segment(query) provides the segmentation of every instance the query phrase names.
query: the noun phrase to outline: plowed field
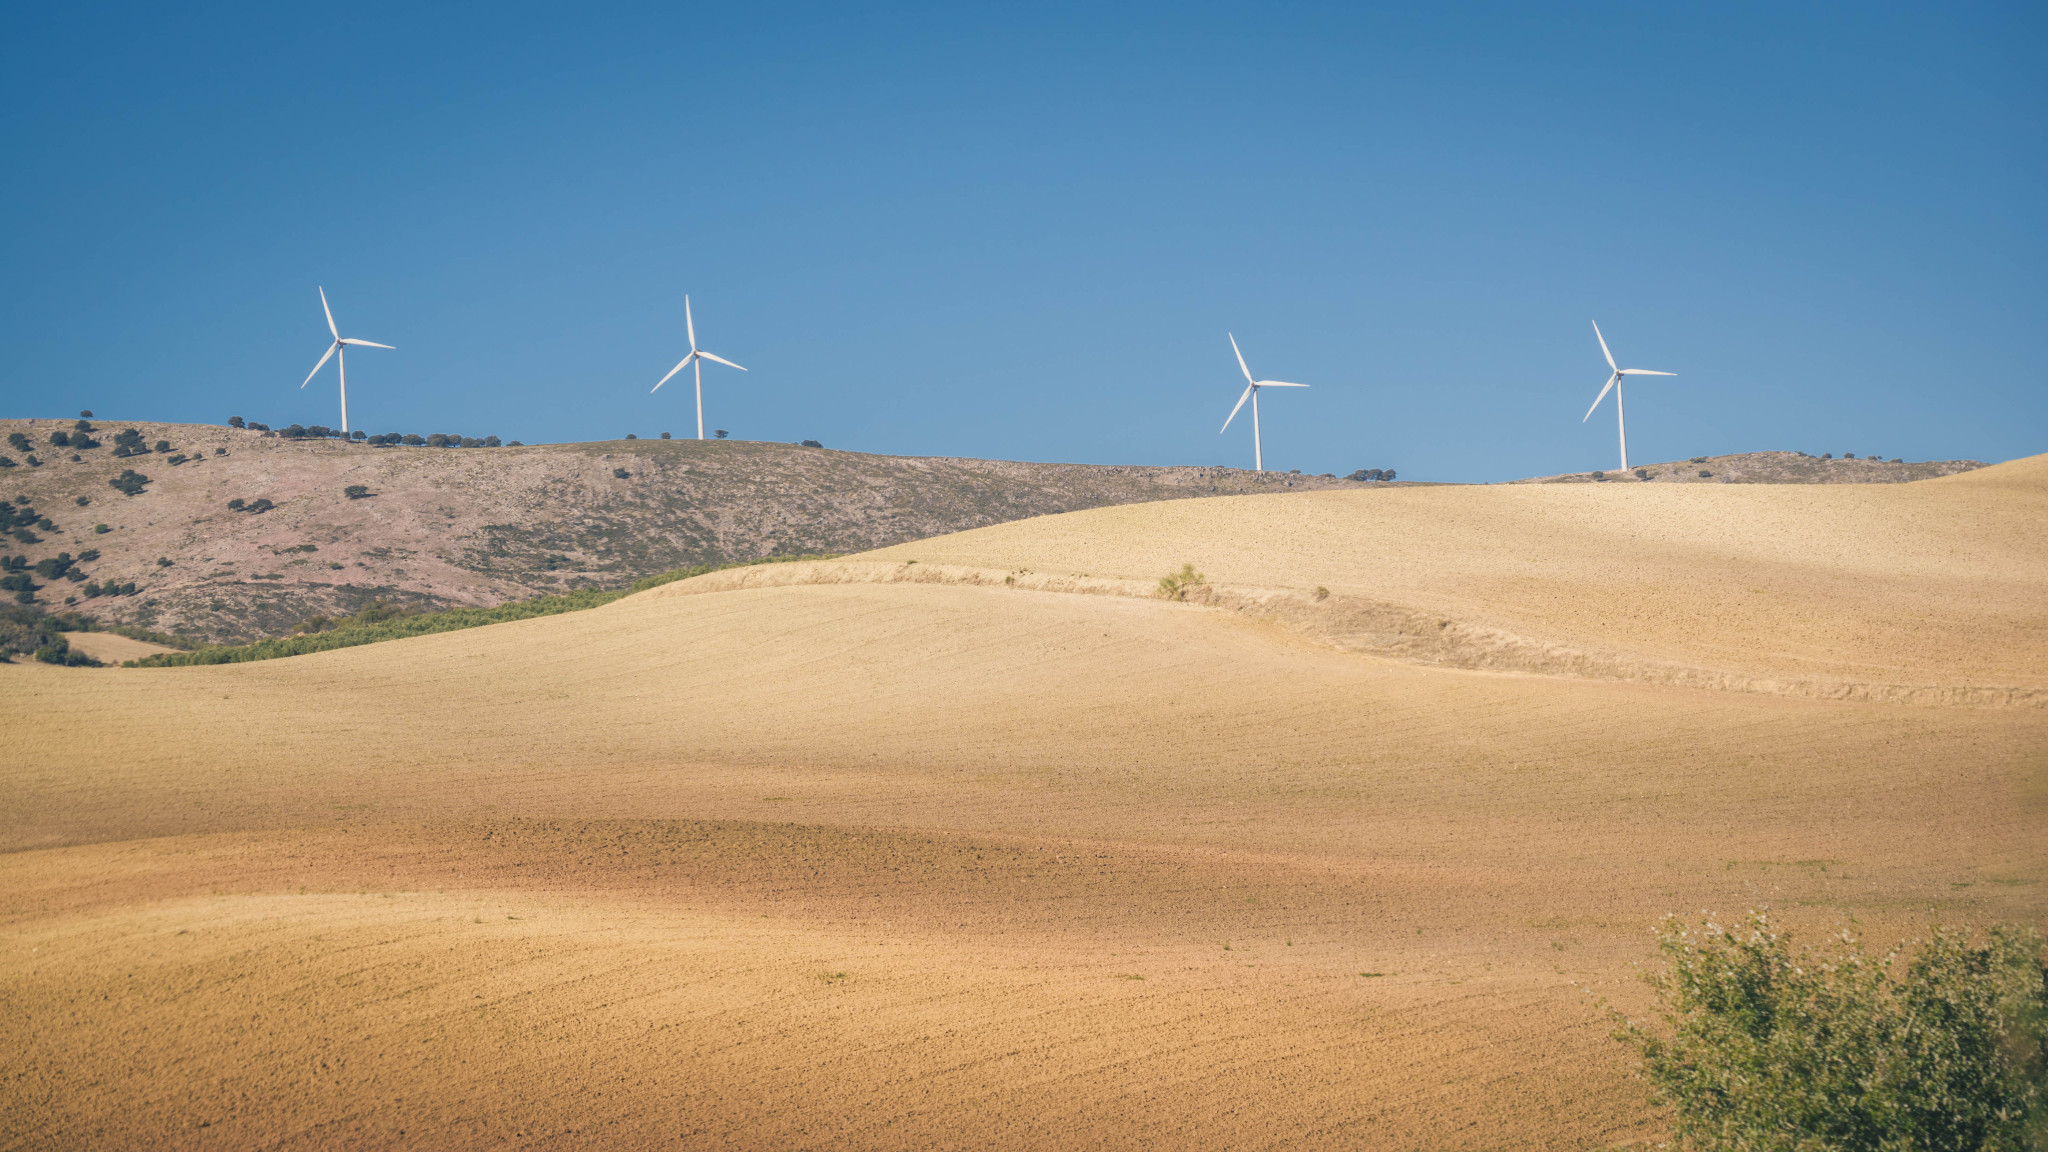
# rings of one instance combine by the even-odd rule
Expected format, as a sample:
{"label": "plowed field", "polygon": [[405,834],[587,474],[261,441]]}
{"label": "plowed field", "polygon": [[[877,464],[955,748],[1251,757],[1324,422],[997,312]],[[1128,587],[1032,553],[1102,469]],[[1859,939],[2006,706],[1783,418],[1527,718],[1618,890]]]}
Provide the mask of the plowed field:
{"label": "plowed field", "polygon": [[[1441,668],[1345,651],[1248,614],[1162,600],[936,584],[823,584],[694,593],[688,581],[585,612],[263,663],[159,670],[0,668],[0,1147],[1594,1148],[1654,1140],[1663,1128],[1582,984],[1632,1010],[1644,1005],[1631,971],[1660,915],[1770,905],[1800,932],[1821,933],[1856,917],[1879,940],[1942,922],[2040,921],[2048,866],[2048,709],[1872,704]],[[1192,560],[1219,582],[1346,589],[1554,639],[1718,666],[1883,673],[1899,683],[2034,683],[2043,642],[2042,469],[2032,460],[1947,480],[1866,489],[1546,486],[1290,495],[1085,512],[907,546],[900,559],[1147,578]],[[1625,603],[1568,611],[1560,589],[1688,568],[1701,578],[1637,580]],[[1737,586],[1778,589],[1760,625]],[[1611,578],[1616,534],[1642,546]],[[1899,501],[1837,509],[1834,491]]]}

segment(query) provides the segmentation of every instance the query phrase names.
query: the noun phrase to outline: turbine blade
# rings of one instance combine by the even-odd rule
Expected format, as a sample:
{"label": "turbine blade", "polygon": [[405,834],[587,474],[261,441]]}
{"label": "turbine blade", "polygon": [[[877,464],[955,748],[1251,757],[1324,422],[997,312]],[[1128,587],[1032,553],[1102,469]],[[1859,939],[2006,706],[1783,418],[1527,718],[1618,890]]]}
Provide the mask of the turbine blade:
{"label": "turbine blade", "polygon": [[1631,369],[1629,370],[1619,370],[1621,375],[1671,376],[1678,375],[1674,373],[1650,370]]}
{"label": "turbine blade", "polygon": [[1596,339],[1598,339],[1604,355],[1612,370],[1620,371],[1613,358],[1595,321],[1593,325],[1596,332]]}
{"label": "turbine blade", "polygon": [[1621,373],[1617,370],[1609,379],[1593,403],[1589,408],[1585,417],[1582,417],[1582,424],[1589,418],[1593,411],[1597,408],[1608,392],[1620,378]]}
{"label": "turbine blade", "polygon": [[696,351],[696,345],[693,320],[689,298],[686,294],[686,327],[690,346],[693,352]]}
{"label": "turbine blade", "polygon": [[1248,383],[1256,383],[1250,372],[1240,351],[1234,340],[1234,334],[1227,334],[1241,369]]}
{"label": "turbine blade", "polygon": [[1238,412],[1252,395],[1257,384],[1249,384],[1223,425],[1219,430],[1219,435],[1226,430]]}
{"label": "turbine blade", "polygon": [[742,371],[748,371],[744,367],[715,355],[707,352],[697,352],[697,355],[703,358],[738,369]]}
{"label": "turbine blade", "polygon": [[1310,387],[1304,384],[1285,382],[1270,380],[1261,380],[1256,383],[1261,387]]}
{"label": "turbine blade", "polygon": [[395,350],[394,346],[387,345],[354,338],[339,338],[338,344],[372,347]]}
{"label": "turbine blade", "polygon": [[304,388],[341,346],[338,339],[334,344],[330,345],[326,352],[315,366],[300,387]]}
{"label": "turbine blade", "polygon": [[694,351],[680,362],[651,389],[650,393],[658,391],[660,387],[691,363],[697,355]]}
{"label": "turbine blade", "polygon": [[338,329],[332,316],[330,308],[324,294],[324,287],[318,288],[324,311],[332,335],[339,341]]}
{"label": "turbine blade", "polygon": [[328,345],[328,355],[319,358],[319,363],[313,366],[313,370],[305,374],[305,381],[300,382],[298,387],[304,387],[309,383],[313,383],[313,377],[319,374],[319,370],[328,367],[328,360],[342,344],[339,339]]}

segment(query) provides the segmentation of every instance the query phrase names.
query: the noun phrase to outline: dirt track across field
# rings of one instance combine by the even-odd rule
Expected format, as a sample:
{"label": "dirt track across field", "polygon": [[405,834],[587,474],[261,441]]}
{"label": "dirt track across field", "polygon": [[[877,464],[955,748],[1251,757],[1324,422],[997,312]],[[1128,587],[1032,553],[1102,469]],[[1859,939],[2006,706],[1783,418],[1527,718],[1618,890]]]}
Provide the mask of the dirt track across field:
{"label": "dirt track across field", "polygon": [[[1658,916],[1770,904],[1805,934],[1858,920],[1881,941],[1941,921],[2042,920],[2048,710],[1842,702],[1597,679],[1452,669],[1336,648],[1294,627],[1198,604],[991,586],[902,582],[806,584],[708,592],[677,584],[591,611],[257,664],[154,670],[0,666],[0,1022],[0,1147],[1596,1148],[1654,1140],[1662,1128],[1580,983],[1632,1010]],[[1266,588],[1327,587],[1553,640],[1721,667],[1847,675],[1878,666],[1897,682],[2030,684],[2042,635],[2040,534],[2016,534],[2048,491],[2037,459],[1948,480],[1867,489],[1905,502],[1831,511],[1809,489],[1541,486],[1187,502],[1077,514],[926,542],[884,559],[1144,579],[1191,559],[1217,579]],[[1639,541],[1625,604],[1569,611],[1555,589],[1600,578],[1615,531]],[[1775,589],[1763,626],[1735,608],[1738,586]],[[1795,553],[1774,568],[1743,540],[1782,539]]]}

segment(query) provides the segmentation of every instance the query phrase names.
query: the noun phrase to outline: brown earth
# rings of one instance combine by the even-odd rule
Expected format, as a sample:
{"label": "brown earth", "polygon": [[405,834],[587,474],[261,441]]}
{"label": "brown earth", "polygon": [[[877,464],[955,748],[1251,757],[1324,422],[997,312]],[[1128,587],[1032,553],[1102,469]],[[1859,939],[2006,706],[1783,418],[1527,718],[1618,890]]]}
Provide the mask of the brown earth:
{"label": "brown earth", "polygon": [[151,655],[176,651],[177,649],[109,632],[98,631],[90,632],[79,631],[64,634],[70,647],[108,665],[114,665]]}
{"label": "brown earth", "polygon": [[[729,572],[667,586],[595,610],[255,664],[168,669],[0,668],[0,996],[0,1147],[1594,1148],[1645,1144],[1663,1130],[1582,984],[1634,1011],[1645,1005],[1631,972],[1659,915],[1768,905],[1808,937],[1855,919],[1881,941],[1939,922],[2041,921],[2048,870],[2048,709],[1860,702],[1447,667],[1339,648],[1285,613],[1028,587],[1030,578],[1146,579],[1195,559],[1221,588],[1408,598],[1414,609],[1512,621],[1537,643],[1582,643],[1723,667],[1849,675],[1880,666],[1902,684],[2038,684],[2039,533],[2048,457],[1890,488],[1455,487],[1166,503],[1018,523],[858,559],[870,572],[954,563],[1021,582],[890,579],[736,587]],[[1803,599],[1766,624],[1796,631],[1780,653],[1728,607],[1749,534],[1804,543],[1763,585]],[[1570,611],[1561,588],[1641,583],[1630,605]],[[1827,594],[1869,580],[1883,559],[1910,578],[1871,597]]]}
{"label": "brown earth", "polygon": [[[80,569],[93,583],[137,584],[135,595],[86,598],[83,581],[52,584],[40,595],[50,608],[80,607],[103,619],[227,643],[283,634],[308,617],[348,614],[377,599],[415,608],[482,605],[584,587],[620,588],[641,577],[675,569],[804,553],[843,553],[1046,513],[1114,504],[1230,493],[1398,486],[1224,468],[1099,466],[877,456],[762,442],[645,440],[491,448],[371,447],[332,440],[293,440],[220,426],[94,421],[101,447],[76,453],[47,444],[69,421],[0,419],[0,440],[18,431],[38,446],[39,467],[0,468],[0,498],[30,505],[58,528],[33,531],[38,545],[0,544],[33,560],[93,548],[102,555]],[[129,427],[174,451],[121,459],[112,456],[115,433]],[[130,468],[151,479],[141,495],[124,496],[107,482]],[[260,515],[228,508],[235,499],[275,505]],[[352,484],[369,490],[360,500],[343,495]]]}

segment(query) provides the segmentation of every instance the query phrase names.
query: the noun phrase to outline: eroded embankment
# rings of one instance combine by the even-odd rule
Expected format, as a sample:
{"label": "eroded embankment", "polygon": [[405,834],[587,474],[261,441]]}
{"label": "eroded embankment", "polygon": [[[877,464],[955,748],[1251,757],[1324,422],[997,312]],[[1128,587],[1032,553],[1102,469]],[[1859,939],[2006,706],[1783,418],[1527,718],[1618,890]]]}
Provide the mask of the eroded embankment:
{"label": "eroded embankment", "polygon": [[[1405,605],[1323,590],[1197,584],[1184,592],[1187,604],[1237,613],[1271,623],[1336,648],[1444,667],[1578,677],[1819,699],[1915,705],[2008,708],[2048,708],[2048,689],[2003,685],[1888,684],[1836,678],[1772,678],[1551,643],[1498,629],[1469,624]],[[1149,599],[1162,598],[1159,584],[1133,580],[1028,571],[1005,572],[965,566],[837,560],[726,570],[667,585],[643,595],[682,596],[760,588],[837,584],[934,584]]]}

